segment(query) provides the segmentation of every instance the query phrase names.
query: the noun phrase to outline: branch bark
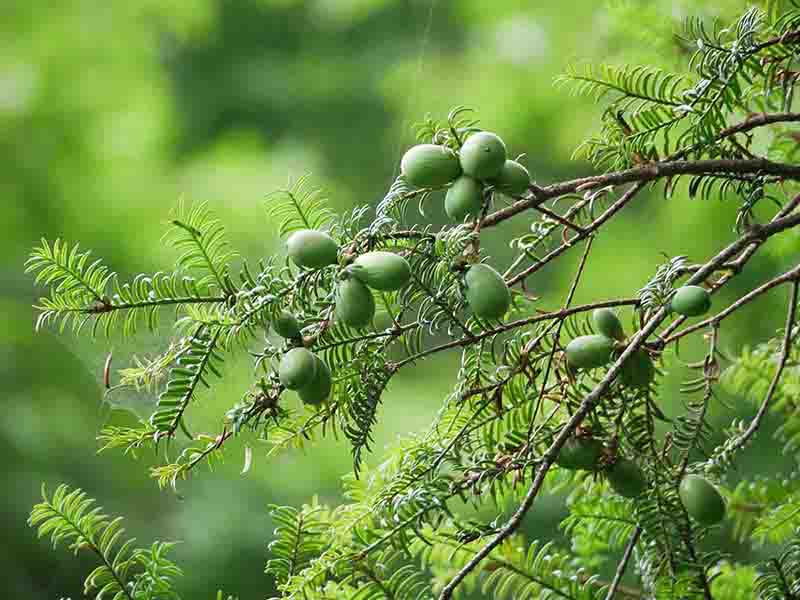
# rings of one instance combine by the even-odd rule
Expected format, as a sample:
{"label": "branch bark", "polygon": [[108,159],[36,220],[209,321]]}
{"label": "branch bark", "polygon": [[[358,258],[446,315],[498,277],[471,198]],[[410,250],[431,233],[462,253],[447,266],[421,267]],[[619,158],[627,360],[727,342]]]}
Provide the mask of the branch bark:
{"label": "branch bark", "polygon": [[606,186],[617,186],[630,183],[648,183],[658,179],[681,175],[746,174],[766,174],[800,181],[800,166],[774,162],[762,159],[732,160],[726,159],[689,161],[683,160],[657,162],[631,169],[595,176],[576,179],[543,187],[531,187],[531,194],[507,207],[490,214],[483,220],[482,227],[491,227],[524,211],[542,204],[548,200],[572,193],[586,191]]}
{"label": "branch bark", "polygon": [[785,328],[781,352],[774,376],[756,415],[746,430],[736,440],[731,447],[731,452],[743,448],[756,433],[766,413],[774,395],[790,354],[792,343],[792,335],[795,323],[798,300],[798,291],[800,287],[800,277],[796,277],[793,281],[790,295]]}
{"label": "branch bark", "polygon": [[632,533],[624,552],[623,556],[618,566],[613,580],[606,596],[605,600],[613,600],[614,597],[620,585],[630,559],[641,534],[641,528],[637,526]]}

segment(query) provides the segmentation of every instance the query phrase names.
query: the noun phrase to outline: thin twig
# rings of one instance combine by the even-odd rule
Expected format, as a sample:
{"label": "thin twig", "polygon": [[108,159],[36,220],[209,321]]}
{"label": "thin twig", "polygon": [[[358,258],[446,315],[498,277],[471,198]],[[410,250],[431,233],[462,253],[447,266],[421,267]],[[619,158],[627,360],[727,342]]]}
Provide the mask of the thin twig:
{"label": "thin twig", "polygon": [[683,161],[670,161],[656,162],[626,170],[603,175],[576,179],[540,188],[537,192],[487,216],[483,221],[483,228],[491,227],[524,211],[542,204],[548,200],[572,193],[609,186],[615,186],[639,182],[647,183],[658,179],[682,175],[733,174],[753,174],[758,173],[783,177],[787,179],[800,179],[800,166],[774,162],[762,159],[733,160],[729,159],[717,159],[713,160]]}
{"label": "thin twig", "polygon": [[795,323],[798,300],[798,291],[800,287],[800,277],[793,280],[781,352],[774,376],[756,415],[746,430],[736,440],[730,447],[730,451],[735,451],[743,448],[756,433],[766,413],[774,395],[789,357],[792,344],[792,335]]}
{"label": "thin twig", "polygon": [[[553,336],[553,345],[542,380],[542,384],[537,399],[530,421],[527,436],[528,444],[531,444],[535,421],[542,404],[548,379],[549,379],[555,354],[559,346],[559,341],[561,332],[566,319],[561,319]],[[571,286],[561,311],[567,311],[573,299],[590,253],[594,236],[589,237]]]}
{"label": "thin twig", "polygon": [[663,340],[663,345],[665,346],[676,341],[681,338],[705,327],[717,325],[724,319],[770,290],[778,286],[788,282],[796,282],[800,276],[800,263],[797,266],[777,277],[770,280],[746,294],[730,305],[726,309],[711,317],[688,327],[670,336]]}
{"label": "thin twig", "polygon": [[425,357],[452,348],[466,346],[486,338],[494,336],[521,327],[539,322],[557,319],[562,319],[571,315],[592,310],[596,308],[609,308],[623,306],[636,306],[639,302],[639,298],[624,298],[617,300],[611,300],[581,305],[570,308],[545,313],[513,321],[503,325],[472,336],[461,338],[429,348],[396,363],[397,368]]}
{"label": "thin twig", "polygon": [[619,586],[627,568],[630,559],[641,534],[641,527],[637,526],[633,531],[630,537],[621,560],[616,570],[615,575],[607,594],[605,600],[612,600]]}
{"label": "thin twig", "polygon": [[508,285],[512,286],[519,282],[523,281],[529,276],[540,269],[601,227],[606,222],[620,210],[625,206],[645,187],[645,183],[638,183],[629,189],[615,202],[590,224],[584,228],[572,238],[565,242],[523,271],[512,277],[507,281]]}
{"label": "thin twig", "polygon": [[538,211],[568,228],[580,233],[584,232],[584,228],[572,222],[555,212],[548,209],[542,205],[538,205],[533,208]]}

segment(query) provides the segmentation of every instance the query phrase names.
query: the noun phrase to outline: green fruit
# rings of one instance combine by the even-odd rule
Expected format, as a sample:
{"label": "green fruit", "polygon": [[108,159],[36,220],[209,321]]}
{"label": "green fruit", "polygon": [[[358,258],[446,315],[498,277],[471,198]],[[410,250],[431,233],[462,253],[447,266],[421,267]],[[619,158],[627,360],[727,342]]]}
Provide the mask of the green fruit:
{"label": "green fruit", "polygon": [[293,262],[298,266],[313,269],[317,269],[337,263],[338,245],[328,234],[315,230],[301,230],[292,234],[287,241],[288,253]]}
{"label": "green fruit", "polygon": [[373,289],[385,291],[394,291],[404,287],[411,277],[411,269],[406,259],[395,253],[379,251],[373,251],[359,256],[348,269],[351,275]]}
{"label": "green fruit", "polygon": [[672,298],[671,303],[671,308],[675,312],[685,316],[698,316],[707,312],[711,305],[711,300],[710,295],[706,289],[700,286],[688,285],[678,289]]}
{"label": "green fruit", "polygon": [[449,149],[443,146],[428,144],[422,144],[413,147],[406,152],[401,161],[401,173],[409,183],[419,188],[440,187],[454,180],[461,175],[461,167],[457,156]]}
{"label": "green fruit", "polygon": [[716,524],[724,518],[726,506],[723,499],[715,487],[702,477],[695,475],[687,475],[680,484],[679,492],[681,500],[690,516],[702,524],[707,525]]}
{"label": "green fruit", "polygon": [[317,361],[313,353],[304,348],[295,348],[285,353],[280,362],[278,372],[281,383],[288,389],[293,390],[297,390],[311,382],[316,375]]}
{"label": "green fruit", "polygon": [[530,176],[528,171],[524,166],[517,162],[512,160],[506,160],[499,174],[494,182],[498,190],[512,196],[520,196],[528,190],[530,185]]}
{"label": "green fruit", "polygon": [[606,475],[609,483],[616,493],[624,497],[631,498],[641,495],[648,487],[647,481],[642,470],[638,467],[636,463],[625,458],[620,458],[607,470]]}
{"label": "green fruit", "polygon": [[274,329],[281,337],[289,339],[301,338],[301,332],[299,324],[295,317],[291,313],[283,312],[276,317],[272,324]]}
{"label": "green fruit", "polygon": [[621,378],[624,385],[633,388],[647,388],[653,380],[655,373],[655,369],[652,361],[646,351],[638,348],[625,362],[622,366],[621,373]]}
{"label": "green fruit", "polygon": [[335,312],[337,318],[350,327],[355,328],[362,328],[370,323],[375,313],[375,303],[371,292],[367,286],[357,279],[351,277],[339,282],[337,289],[336,307]]}
{"label": "green fruit", "polygon": [[313,380],[306,385],[297,390],[298,395],[305,404],[317,405],[327,399],[330,394],[332,386],[332,379],[330,369],[324,361],[315,356],[316,362],[316,375]]}
{"label": "green fruit", "polygon": [[473,218],[478,216],[483,206],[483,187],[478,181],[467,176],[460,176],[448,190],[445,199],[445,210],[448,216],[457,221],[462,221],[468,216]]}
{"label": "green fruit", "polygon": [[586,437],[570,437],[562,447],[556,459],[555,463],[564,468],[574,470],[588,470],[593,471],[598,469],[600,459],[603,455],[603,446],[601,442],[595,439]]}
{"label": "green fruit", "polygon": [[622,324],[614,311],[608,308],[600,308],[594,310],[592,314],[592,319],[597,331],[606,337],[618,340],[623,340],[625,336]]}
{"label": "green fruit", "polygon": [[465,279],[467,302],[474,314],[483,319],[492,320],[500,319],[507,311],[511,302],[511,293],[501,275],[490,266],[483,264],[475,264],[468,269]]}
{"label": "green fruit", "polygon": [[600,367],[606,365],[611,359],[612,352],[614,348],[614,341],[602,335],[588,335],[578,337],[569,342],[565,350],[567,358],[568,365],[576,369],[590,369]]}
{"label": "green fruit", "polygon": [[467,138],[460,150],[460,162],[464,173],[478,180],[488,180],[493,179],[499,175],[506,161],[506,149],[502,140],[495,134],[488,132],[478,132]]}

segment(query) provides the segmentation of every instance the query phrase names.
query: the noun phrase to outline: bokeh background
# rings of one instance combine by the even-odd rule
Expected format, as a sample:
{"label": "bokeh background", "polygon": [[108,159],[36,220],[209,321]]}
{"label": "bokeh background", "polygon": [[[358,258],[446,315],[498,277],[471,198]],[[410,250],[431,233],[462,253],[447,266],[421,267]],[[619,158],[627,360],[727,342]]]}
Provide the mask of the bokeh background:
{"label": "bokeh background", "polygon": [[[156,457],[144,455],[137,461],[113,452],[97,455],[95,436],[105,422],[131,419],[102,403],[100,374],[107,351],[121,357],[155,353],[166,338],[142,333],[128,343],[116,338],[81,339],[48,331],[34,334],[36,289],[22,268],[28,252],[41,236],[83,242],[123,275],[169,268],[176,256],[158,242],[177,198],[208,202],[224,222],[237,249],[249,259],[284,252],[265,206],[265,194],[308,172],[327,192],[339,212],[358,204],[376,204],[394,178],[402,151],[413,141],[411,125],[429,113],[442,118],[455,104],[474,107],[484,127],[499,132],[541,183],[588,173],[590,167],[570,155],[598,125],[602,108],[552,84],[571,62],[648,63],[671,68],[687,59],[672,34],[686,15],[729,16],[747,5],[738,1],[617,1],[615,11],[595,0],[561,2],[462,0],[176,0],[98,1],[7,0],[0,11],[0,372],[3,397],[0,425],[2,476],[0,572],[8,598],[81,597],[81,582],[89,563],[49,549],[24,523],[43,481],[51,489],[61,482],[82,487],[112,512],[128,516],[128,531],[140,539],[180,539],[176,557],[189,574],[179,585],[185,598],[209,598],[219,587],[244,599],[268,597],[274,588],[262,571],[272,528],[266,509],[268,503],[300,504],[314,495],[333,503],[340,501],[340,478],[351,466],[346,444],[328,441],[308,451],[265,460],[265,447],[252,437],[231,442],[226,463],[179,486],[179,493],[160,491],[146,473]],[[685,254],[699,260],[730,239],[736,201],[691,202],[683,193],[668,201],[656,192],[632,205],[599,239],[577,301],[634,294],[667,255]],[[438,357],[397,378],[386,397],[376,432],[376,455],[398,435],[424,427],[452,385],[458,354]],[[229,362],[226,380],[192,407],[192,430],[216,432],[219,417],[247,389],[250,366],[242,360]],[[769,337],[780,324],[783,299],[775,297],[745,311],[724,330],[723,342],[729,350]],[[530,281],[545,306],[555,306],[572,273],[568,259]],[[548,498],[526,524],[533,536],[557,535],[552,522],[563,512],[563,498]],[[730,297],[777,271],[782,259],[767,251],[726,293]],[[508,240],[530,225],[525,219],[487,236],[488,251],[499,264],[509,264]],[[743,469],[763,473],[779,468],[775,448],[768,440],[748,451]],[[668,413],[679,409],[676,374],[670,378],[661,401]],[[255,448],[253,470],[241,477],[244,442]],[[152,398],[132,398],[126,408],[145,411]],[[698,358],[701,346],[687,342],[681,350],[689,358]],[[444,224],[441,208],[432,205],[428,219]],[[715,417],[730,420],[732,411],[715,405]],[[730,402],[745,415],[752,410],[734,397]],[[744,557],[749,549],[725,546]]]}

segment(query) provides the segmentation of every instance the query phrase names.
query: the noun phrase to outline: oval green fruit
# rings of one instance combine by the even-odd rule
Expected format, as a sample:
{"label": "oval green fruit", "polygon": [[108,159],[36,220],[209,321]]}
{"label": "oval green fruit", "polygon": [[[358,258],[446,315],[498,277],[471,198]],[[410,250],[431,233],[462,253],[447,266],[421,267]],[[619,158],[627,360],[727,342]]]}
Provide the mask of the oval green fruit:
{"label": "oval green fruit", "polygon": [[493,320],[500,319],[507,311],[511,302],[511,293],[501,275],[490,266],[483,264],[475,264],[469,268],[465,276],[466,292],[466,300],[474,314],[482,319]]}
{"label": "oval green fruit", "polygon": [[445,197],[445,210],[448,216],[457,221],[462,221],[468,216],[473,218],[479,215],[483,206],[483,187],[479,182],[472,178],[467,176],[460,176],[448,190]]}
{"label": "oval green fruit", "polygon": [[494,182],[498,190],[512,196],[519,196],[525,193],[529,189],[530,183],[530,176],[528,170],[522,165],[516,161],[512,160],[506,160],[499,174]]}
{"label": "oval green fruit", "polygon": [[642,471],[635,462],[625,458],[620,458],[605,472],[609,483],[616,493],[624,497],[631,498],[641,495],[648,487],[647,481]]}
{"label": "oval green fruit", "polygon": [[375,313],[375,303],[371,292],[367,286],[353,276],[339,282],[337,289],[336,306],[335,313],[337,318],[350,327],[355,328],[362,328],[370,323]]}
{"label": "oval green fruit", "polygon": [[294,348],[286,353],[282,358],[279,365],[278,374],[282,385],[288,389],[293,390],[297,390],[311,382],[316,375],[317,360],[313,353],[304,348]]}
{"label": "oval green fruit", "polygon": [[409,183],[419,188],[440,187],[456,179],[461,173],[461,167],[457,155],[447,147],[431,144],[421,144],[413,147],[404,154],[401,161],[401,173]]}
{"label": "oval green fruit", "polygon": [[622,324],[614,311],[609,308],[601,308],[593,310],[592,319],[596,329],[599,333],[609,338],[619,340],[623,340],[625,336]]}
{"label": "oval green fruit", "polygon": [[478,180],[488,180],[493,179],[499,175],[506,161],[506,147],[502,140],[495,134],[488,132],[477,132],[468,137],[462,146],[459,153],[461,166],[464,173]]}
{"label": "oval green fruit", "polygon": [[317,269],[337,263],[338,257],[338,245],[328,234],[315,230],[301,230],[293,233],[287,240],[288,254],[292,261],[298,266],[313,269]]}
{"label": "oval green fruit", "polygon": [[332,387],[332,379],[330,369],[324,361],[315,356],[316,362],[316,374],[313,380],[306,385],[297,390],[298,395],[304,404],[318,405],[329,397]]}
{"label": "oval green fruit", "polygon": [[590,369],[600,367],[605,365],[610,361],[614,345],[614,341],[602,335],[595,334],[577,337],[568,343],[565,349],[568,365],[576,369]]}
{"label": "oval green fruit", "polygon": [[713,525],[719,522],[724,518],[726,509],[724,500],[715,487],[700,475],[687,475],[680,484],[679,493],[681,500],[690,516],[703,525]]}
{"label": "oval green fruit", "polygon": [[633,388],[647,388],[653,380],[655,373],[655,369],[652,361],[646,351],[638,348],[625,362],[622,366],[621,373],[621,378],[624,385]]}
{"label": "oval green fruit", "polygon": [[352,276],[373,289],[385,291],[395,291],[407,284],[411,276],[410,266],[406,259],[395,253],[380,251],[372,251],[359,256],[348,269]]}
{"label": "oval green fruit", "polygon": [[564,468],[572,470],[588,470],[593,471],[598,469],[600,460],[604,453],[604,449],[602,443],[594,438],[573,436],[567,440],[561,449],[555,463]]}
{"label": "oval green fruit", "polygon": [[301,337],[301,330],[297,319],[291,313],[283,311],[279,314],[272,323],[274,329],[281,337],[289,339],[296,339]]}
{"label": "oval green fruit", "polygon": [[691,285],[680,287],[673,296],[671,302],[671,307],[674,312],[686,316],[698,316],[707,312],[711,305],[711,297],[707,290],[703,287]]}

